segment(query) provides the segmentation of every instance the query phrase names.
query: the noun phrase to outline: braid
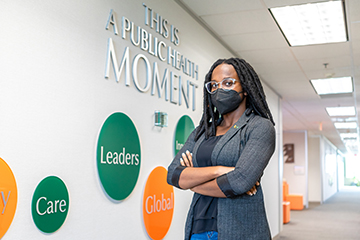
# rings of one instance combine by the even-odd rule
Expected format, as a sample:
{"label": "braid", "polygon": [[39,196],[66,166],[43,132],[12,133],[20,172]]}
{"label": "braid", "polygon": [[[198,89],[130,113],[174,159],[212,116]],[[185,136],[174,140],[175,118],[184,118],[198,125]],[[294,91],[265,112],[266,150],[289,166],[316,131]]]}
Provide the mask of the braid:
{"label": "braid", "polygon": [[[228,59],[220,59],[215,62],[211,67],[205,78],[205,83],[211,81],[212,72],[217,66],[223,63],[229,64],[233,66],[240,80],[243,91],[247,93],[247,108],[251,108],[256,114],[268,119],[275,125],[271,112],[266,101],[266,97],[260,80],[258,76],[250,64],[248,64],[245,60],[237,58],[230,58]],[[215,112],[215,108],[211,101],[210,95],[204,87],[203,94],[204,94],[203,107],[203,114],[198,128],[196,133],[195,140],[197,140],[204,132],[206,138],[216,135],[216,124],[220,116],[218,111]]]}

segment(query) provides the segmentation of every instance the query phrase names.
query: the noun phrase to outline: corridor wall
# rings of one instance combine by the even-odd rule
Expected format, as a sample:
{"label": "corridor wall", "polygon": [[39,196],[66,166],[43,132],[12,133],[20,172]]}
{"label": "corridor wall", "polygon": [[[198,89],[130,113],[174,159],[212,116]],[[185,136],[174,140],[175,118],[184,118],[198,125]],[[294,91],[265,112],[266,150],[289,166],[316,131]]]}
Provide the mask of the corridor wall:
{"label": "corridor wall", "polygon": [[318,202],[322,203],[322,167],[321,154],[322,152],[320,148],[321,144],[321,136],[319,135],[308,136],[308,186],[309,202]]}
{"label": "corridor wall", "polygon": [[[142,201],[146,181],[153,169],[159,166],[167,167],[174,155],[174,135],[177,122],[184,115],[190,116],[196,127],[201,117],[203,79],[210,66],[216,59],[232,56],[230,52],[214,38],[178,5],[173,1],[150,0],[146,1],[104,0],[48,1],[34,0],[24,1],[2,0],[0,4],[0,28],[2,33],[0,47],[0,157],[5,160],[14,173],[18,188],[18,203],[14,219],[3,239],[149,239],[142,218]],[[107,118],[117,112],[126,114],[136,126],[141,148],[141,164],[136,184],[130,195],[123,200],[115,201],[108,196],[100,181],[96,161],[96,148],[101,128]],[[32,219],[31,202],[38,184],[47,176],[57,176],[63,180],[69,192],[69,211],[65,222],[59,230],[48,234],[39,230]],[[265,86],[266,95],[276,123],[277,148],[264,175],[263,180],[268,218],[273,236],[278,235],[281,223],[279,170],[282,154],[282,139],[280,98],[269,88]],[[164,239],[183,239],[184,223],[192,192],[174,189],[174,212],[170,228]],[[169,37],[165,37],[146,23],[146,11],[150,15],[150,8],[168,22]],[[157,86],[152,87],[152,81],[147,81],[147,76],[155,72],[155,64],[158,69],[160,82],[168,73],[168,97],[164,89],[161,96]],[[140,43],[136,45],[138,26],[142,35],[148,33],[153,45],[157,41],[158,52]],[[154,113],[157,109],[168,114],[167,128],[154,126]],[[120,75],[113,60],[117,58],[117,66],[121,67],[121,60],[128,55],[129,72],[125,72],[126,63]],[[187,69],[178,68],[175,59],[188,59]],[[123,28],[136,28],[135,37],[131,40],[131,31]],[[170,86],[171,75],[176,86]],[[180,76],[184,90],[179,89]],[[170,34],[173,25],[173,40]]]}
{"label": "corridor wall", "polygon": [[288,160],[284,154],[284,170],[283,177],[289,185],[289,194],[299,194],[303,195],[303,205],[308,207],[308,157],[307,153],[308,149],[307,142],[307,131],[283,131],[283,138],[284,150],[286,144],[293,144],[293,160]]}

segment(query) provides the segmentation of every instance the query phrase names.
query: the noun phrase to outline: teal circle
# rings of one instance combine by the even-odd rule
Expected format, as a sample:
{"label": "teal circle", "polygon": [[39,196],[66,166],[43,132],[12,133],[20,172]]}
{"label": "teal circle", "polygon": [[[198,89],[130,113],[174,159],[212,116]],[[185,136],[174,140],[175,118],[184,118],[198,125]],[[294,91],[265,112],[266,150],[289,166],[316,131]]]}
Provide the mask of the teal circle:
{"label": "teal circle", "polygon": [[49,176],[42,180],[38,185],[33,195],[32,202],[32,214],[33,220],[38,229],[46,233],[52,233],[58,230],[63,224],[67,216],[69,208],[69,196],[67,188],[63,181],[59,178],[55,176]]}
{"label": "teal circle", "polygon": [[97,145],[97,167],[100,180],[105,191],[109,197],[115,200],[122,200],[129,196],[135,187],[139,174],[141,162],[141,148],[138,134],[134,124],[128,116],[123,113],[117,112],[109,116],[104,123],[100,132]]}
{"label": "teal circle", "polygon": [[183,115],[179,120],[176,127],[175,132],[174,144],[174,148],[175,156],[181,148],[185,143],[187,139],[191,133],[195,128],[194,124],[190,117],[186,115]]}

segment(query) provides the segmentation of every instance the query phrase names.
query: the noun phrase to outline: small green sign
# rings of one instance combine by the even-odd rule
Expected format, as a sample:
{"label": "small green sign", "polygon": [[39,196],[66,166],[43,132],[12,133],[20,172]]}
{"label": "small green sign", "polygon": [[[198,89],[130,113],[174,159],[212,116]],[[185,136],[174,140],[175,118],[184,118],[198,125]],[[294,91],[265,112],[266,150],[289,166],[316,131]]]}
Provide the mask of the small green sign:
{"label": "small green sign", "polygon": [[42,231],[46,233],[52,233],[58,230],[62,225],[66,219],[69,207],[69,196],[67,188],[63,181],[59,178],[55,176],[49,176],[44,179],[40,182],[35,190],[32,201],[32,214],[33,220],[36,226]]}
{"label": "small green sign", "polygon": [[177,124],[175,132],[174,146],[174,150],[175,154],[176,155],[181,148],[182,148],[190,134],[195,129],[194,124],[190,117],[186,115],[185,115],[181,117]]}
{"label": "small green sign", "polygon": [[115,200],[122,200],[129,196],[135,187],[139,174],[141,162],[141,149],[138,134],[134,124],[128,116],[122,113],[118,112],[109,116],[104,123],[100,132],[97,145],[97,166],[100,180],[105,191],[109,197]]}

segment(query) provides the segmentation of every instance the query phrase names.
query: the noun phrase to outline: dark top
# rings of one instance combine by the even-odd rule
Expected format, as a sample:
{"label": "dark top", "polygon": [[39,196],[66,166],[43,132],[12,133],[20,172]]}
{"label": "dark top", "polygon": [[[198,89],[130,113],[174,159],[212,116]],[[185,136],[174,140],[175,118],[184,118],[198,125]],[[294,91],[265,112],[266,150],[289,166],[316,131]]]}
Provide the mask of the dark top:
{"label": "dark top", "polygon": [[[208,231],[217,231],[217,198],[212,197],[203,195],[201,195],[194,207],[194,220],[192,228],[192,234],[205,232]],[[208,139],[204,140],[200,146],[196,157],[198,162],[198,166],[201,167],[212,166],[211,159],[211,155],[216,144],[220,140],[221,136],[213,136]]]}

